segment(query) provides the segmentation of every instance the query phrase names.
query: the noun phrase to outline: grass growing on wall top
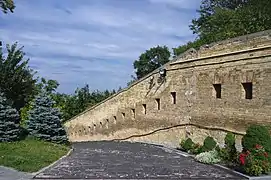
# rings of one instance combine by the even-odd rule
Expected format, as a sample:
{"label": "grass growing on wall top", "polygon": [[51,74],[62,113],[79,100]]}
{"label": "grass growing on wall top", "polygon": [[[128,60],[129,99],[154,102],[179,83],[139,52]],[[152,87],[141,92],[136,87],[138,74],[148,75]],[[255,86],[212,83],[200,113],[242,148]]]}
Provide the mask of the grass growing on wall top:
{"label": "grass growing on wall top", "polygon": [[68,152],[70,148],[65,145],[53,144],[53,143],[36,140],[36,139],[29,138],[24,140],[16,142],[6,143],[0,143],[0,165],[16,169],[20,171],[29,172],[36,172],[42,168],[47,166],[57,160]]}

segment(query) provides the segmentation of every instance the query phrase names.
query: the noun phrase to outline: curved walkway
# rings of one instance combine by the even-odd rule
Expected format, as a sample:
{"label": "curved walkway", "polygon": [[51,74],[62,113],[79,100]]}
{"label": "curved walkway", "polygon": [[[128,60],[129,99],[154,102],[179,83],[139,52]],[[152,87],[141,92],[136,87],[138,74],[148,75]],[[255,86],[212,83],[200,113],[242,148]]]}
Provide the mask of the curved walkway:
{"label": "curved walkway", "polygon": [[182,156],[181,154],[176,151],[161,147],[142,143],[118,142],[110,142],[102,141],[100,142],[93,142],[75,143],[73,144],[74,150],[69,156],[61,160],[54,165],[36,176],[36,178],[43,178],[47,179],[49,178],[72,179],[76,178],[79,179],[198,179],[242,179],[242,178],[216,167],[196,162],[191,158]]}

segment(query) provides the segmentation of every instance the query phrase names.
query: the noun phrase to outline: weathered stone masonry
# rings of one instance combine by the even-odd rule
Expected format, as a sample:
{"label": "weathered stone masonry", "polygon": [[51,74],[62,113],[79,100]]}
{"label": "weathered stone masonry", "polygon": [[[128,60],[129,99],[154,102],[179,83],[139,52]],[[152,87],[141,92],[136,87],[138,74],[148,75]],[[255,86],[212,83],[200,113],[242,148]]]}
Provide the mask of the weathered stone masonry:
{"label": "weathered stone masonry", "polygon": [[266,124],[271,124],[271,30],[227,40],[201,47],[198,51],[190,50],[164,66],[166,70],[166,75],[164,80],[158,80],[160,75],[157,70],[148,75],[112,97],[80,114],[69,121],[65,124],[71,141],[84,141],[107,140],[117,139],[122,140],[139,141],[163,144],[171,146],[178,146],[180,138],[190,137],[195,141],[201,143],[206,136],[210,135],[214,137],[217,141],[222,143],[226,132],[230,131],[238,134],[238,143],[240,143],[240,139],[248,126],[253,123]]}

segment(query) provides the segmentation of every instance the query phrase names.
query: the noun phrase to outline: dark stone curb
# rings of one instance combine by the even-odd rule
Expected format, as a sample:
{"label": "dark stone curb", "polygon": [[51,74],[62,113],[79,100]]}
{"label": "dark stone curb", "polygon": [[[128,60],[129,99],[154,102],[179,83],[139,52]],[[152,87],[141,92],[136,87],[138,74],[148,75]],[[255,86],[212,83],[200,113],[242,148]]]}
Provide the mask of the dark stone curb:
{"label": "dark stone curb", "polygon": [[47,178],[51,178],[47,176],[45,176],[41,173],[53,166],[60,161],[68,156],[73,152],[73,148],[71,148],[66,155],[63,156],[57,160],[46,167],[45,167],[41,169],[37,172],[32,173],[33,177],[33,179],[38,178],[44,178],[42,179]]}

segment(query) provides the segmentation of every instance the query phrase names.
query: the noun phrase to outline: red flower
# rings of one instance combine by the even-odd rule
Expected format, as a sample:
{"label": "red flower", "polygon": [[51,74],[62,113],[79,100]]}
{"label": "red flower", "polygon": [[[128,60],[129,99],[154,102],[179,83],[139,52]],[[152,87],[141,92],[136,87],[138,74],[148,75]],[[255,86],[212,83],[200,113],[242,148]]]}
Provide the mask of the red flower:
{"label": "red flower", "polygon": [[266,152],[264,152],[264,156],[267,157],[268,157],[268,153]]}
{"label": "red flower", "polygon": [[243,165],[245,164],[245,159],[247,155],[248,154],[241,153],[239,157],[239,160],[242,166]]}

